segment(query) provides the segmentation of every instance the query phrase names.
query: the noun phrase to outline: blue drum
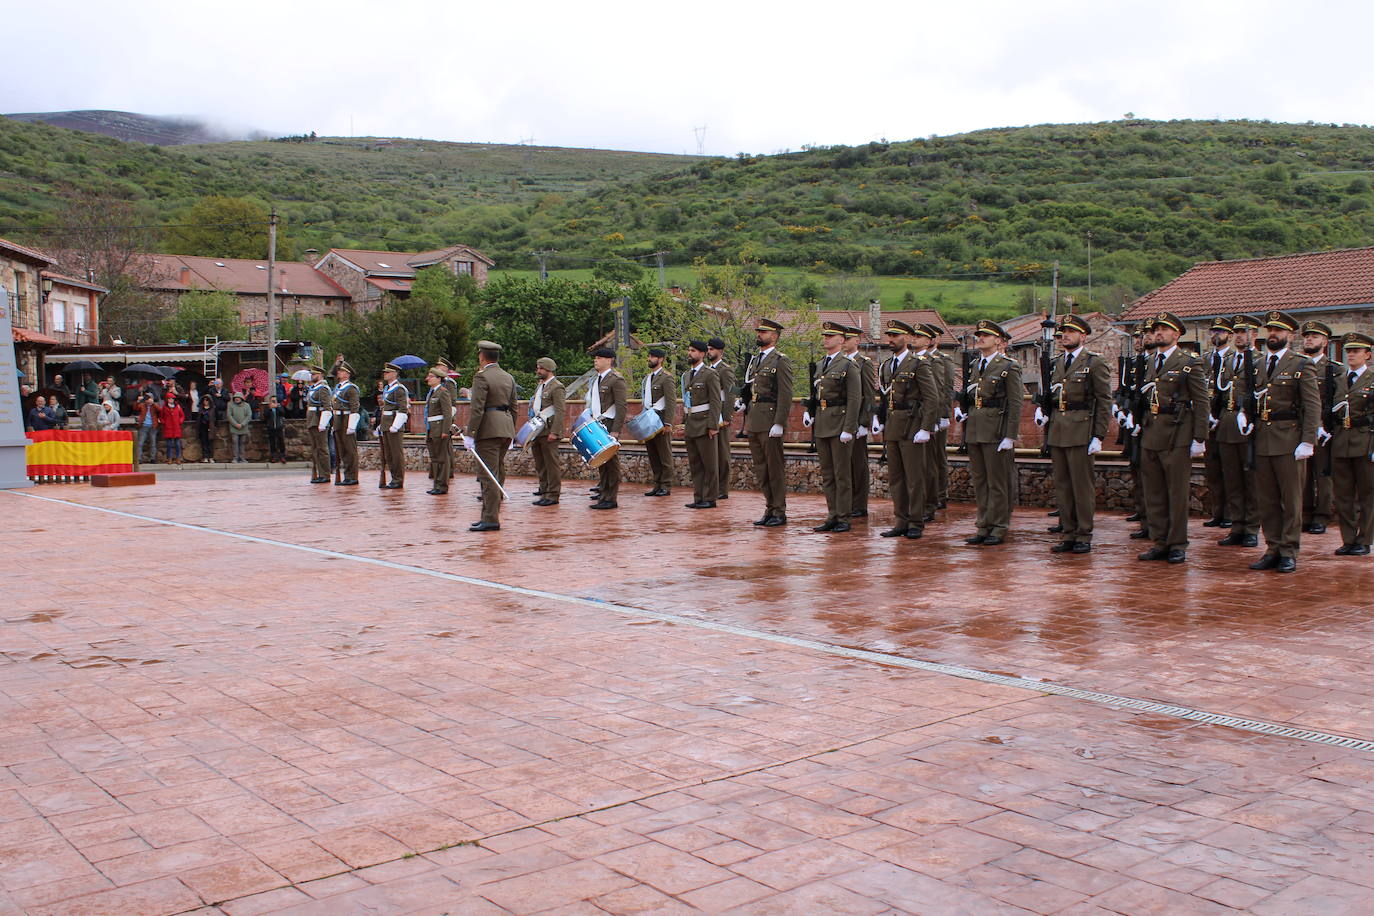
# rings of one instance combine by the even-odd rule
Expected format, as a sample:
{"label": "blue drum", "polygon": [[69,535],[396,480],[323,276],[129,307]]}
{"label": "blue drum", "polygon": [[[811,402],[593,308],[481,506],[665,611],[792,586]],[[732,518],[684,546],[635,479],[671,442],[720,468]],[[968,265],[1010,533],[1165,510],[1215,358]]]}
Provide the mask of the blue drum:
{"label": "blue drum", "polygon": [[645,409],[625,422],[625,430],[632,438],[641,442],[646,442],[664,431],[665,427],[657,411],[650,409]]}
{"label": "blue drum", "polygon": [[619,443],[615,441],[600,423],[590,418],[585,411],[573,433],[571,441],[578,452],[590,467],[598,467],[618,454]]}
{"label": "blue drum", "polygon": [[515,437],[509,449],[514,450],[527,448],[536,437],[541,434],[546,424],[541,417],[536,416],[528,419],[517,432]]}

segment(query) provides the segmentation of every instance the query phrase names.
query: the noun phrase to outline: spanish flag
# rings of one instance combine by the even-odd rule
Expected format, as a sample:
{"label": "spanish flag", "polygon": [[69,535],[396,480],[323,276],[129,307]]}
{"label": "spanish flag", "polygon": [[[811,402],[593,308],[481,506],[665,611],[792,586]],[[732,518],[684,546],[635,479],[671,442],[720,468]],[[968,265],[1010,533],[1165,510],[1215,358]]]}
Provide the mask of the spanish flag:
{"label": "spanish flag", "polygon": [[59,476],[85,477],[94,474],[127,473],[132,471],[132,448],[133,436],[132,432],[104,431],[47,430],[26,432],[31,443],[26,447],[27,477]]}

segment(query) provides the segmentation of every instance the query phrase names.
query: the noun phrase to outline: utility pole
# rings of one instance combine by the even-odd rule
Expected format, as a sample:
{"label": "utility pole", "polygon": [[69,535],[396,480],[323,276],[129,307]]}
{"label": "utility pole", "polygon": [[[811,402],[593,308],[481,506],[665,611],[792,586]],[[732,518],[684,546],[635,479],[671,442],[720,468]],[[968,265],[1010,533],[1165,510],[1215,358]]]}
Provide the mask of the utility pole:
{"label": "utility pole", "polygon": [[660,288],[666,288],[665,271],[665,260],[666,252],[660,251],[654,253],[657,264],[658,276]]}
{"label": "utility pole", "polygon": [[1090,229],[1086,234],[1087,240],[1087,296],[1089,307],[1091,307],[1092,297],[1092,233]]}
{"label": "utility pole", "polygon": [[697,156],[704,156],[704,150],[705,138],[708,125],[703,125],[692,128],[696,136],[697,150]]}
{"label": "utility pole", "polygon": [[1052,278],[1051,305],[1050,317],[1054,319],[1057,315],[1058,294],[1059,284],[1059,262],[1056,260],[1053,264]]}
{"label": "utility pole", "polygon": [[275,361],[275,348],[277,328],[276,315],[275,271],[278,216],[274,205],[271,210],[269,222],[269,242],[267,276],[267,366],[269,392],[274,384],[276,370]]}
{"label": "utility pole", "polygon": [[548,280],[547,261],[548,256],[556,252],[552,250],[540,250],[532,253],[539,263],[540,280]]}

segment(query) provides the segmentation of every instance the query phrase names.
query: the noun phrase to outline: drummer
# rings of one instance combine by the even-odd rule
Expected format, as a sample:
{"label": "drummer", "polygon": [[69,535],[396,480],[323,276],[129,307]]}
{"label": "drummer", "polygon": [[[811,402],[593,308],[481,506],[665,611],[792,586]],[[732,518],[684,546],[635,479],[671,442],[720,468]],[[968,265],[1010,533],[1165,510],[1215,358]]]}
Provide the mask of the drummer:
{"label": "drummer", "polygon": [[641,411],[655,411],[664,430],[643,442],[649,462],[652,479],[651,489],[643,494],[647,497],[660,497],[670,495],[673,476],[673,468],[670,430],[676,418],[676,397],[674,380],[664,367],[668,351],[662,346],[653,346],[648,351],[648,372],[643,381]]}
{"label": "drummer", "polygon": [[[588,406],[592,419],[600,423],[617,442],[627,413],[627,384],[625,378],[614,368],[615,352],[612,348],[602,347],[593,351],[593,363],[596,374],[589,385]],[[622,479],[618,453],[599,465],[598,493],[591,508],[605,510],[618,508],[618,490]]]}
{"label": "drummer", "polygon": [[561,470],[558,457],[558,444],[563,435],[566,409],[565,388],[555,375],[556,362],[548,356],[536,360],[536,373],[539,383],[529,403],[529,421],[538,419],[543,424],[530,442],[535,469],[539,479],[539,487],[535,494],[538,498],[532,505],[541,507],[558,505],[561,493]]}

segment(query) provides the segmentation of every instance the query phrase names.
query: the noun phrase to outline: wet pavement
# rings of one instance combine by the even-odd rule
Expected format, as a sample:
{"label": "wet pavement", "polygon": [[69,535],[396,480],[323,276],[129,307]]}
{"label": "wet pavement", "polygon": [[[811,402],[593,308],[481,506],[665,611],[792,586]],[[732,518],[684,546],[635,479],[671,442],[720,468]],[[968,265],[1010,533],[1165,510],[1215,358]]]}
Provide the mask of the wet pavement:
{"label": "wet pavement", "polygon": [[[555,509],[527,507],[532,482],[515,479],[500,533],[467,534],[478,513],[470,479],[436,500],[415,479],[406,491],[321,487],[279,474],[251,481],[168,476],[154,488],[114,490],[52,485],[27,492],[140,517],[0,493],[13,527],[3,547],[7,597],[0,629],[0,913],[738,912],[1367,912],[1374,888],[1374,752],[1202,723],[898,664],[930,661],[1374,741],[1370,642],[1374,639],[1373,566],[1332,555],[1338,536],[1306,537],[1297,576],[1245,570],[1257,552],[1222,547],[1197,523],[1187,565],[1142,564],[1120,516],[1101,519],[1092,556],[1052,556],[1043,512],[1018,511],[1011,541],[997,549],[964,547],[971,510],[957,505],[918,542],[881,539],[886,507],[844,536],[809,532],[825,513],[819,497],[792,497],[789,527],[754,530],[760,497],[739,491],[716,512],[680,509],[690,493],[650,500],[629,489],[618,512],[590,512],[575,481]],[[887,665],[813,644],[885,653]]]}

